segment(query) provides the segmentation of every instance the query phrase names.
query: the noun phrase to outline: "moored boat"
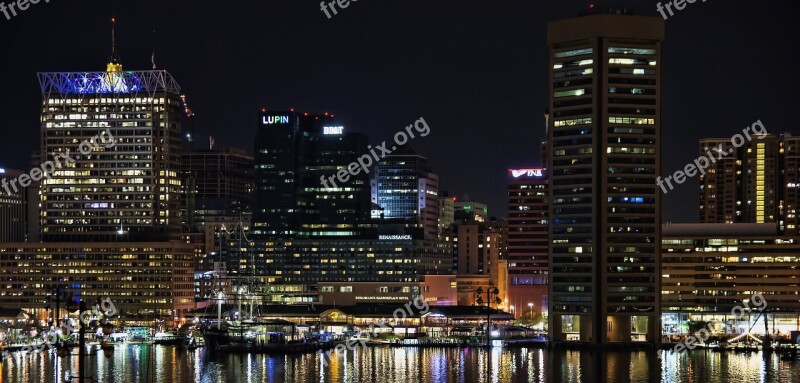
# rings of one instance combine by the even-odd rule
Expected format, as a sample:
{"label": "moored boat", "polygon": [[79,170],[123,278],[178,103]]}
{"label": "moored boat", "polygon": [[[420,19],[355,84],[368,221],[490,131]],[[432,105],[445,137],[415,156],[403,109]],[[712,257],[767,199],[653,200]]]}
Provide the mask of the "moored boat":
{"label": "moored boat", "polygon": [[153,339],[153,344],[162,345],[176,345],[180,344],[185,341],[185,337],[177,332],[169,331],[171,332],[164,332],[156,333]]}

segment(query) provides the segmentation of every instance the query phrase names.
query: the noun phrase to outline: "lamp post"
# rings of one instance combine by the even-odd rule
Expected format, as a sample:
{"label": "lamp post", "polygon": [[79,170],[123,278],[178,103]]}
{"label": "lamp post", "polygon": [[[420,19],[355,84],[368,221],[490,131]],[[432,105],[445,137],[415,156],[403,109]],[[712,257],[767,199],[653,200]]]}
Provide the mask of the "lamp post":
{"label": "lamp post", "polygon": [[78,382],[81,383],[85,382],[86,378],[84,375],[85,358],[86,354],[85,345],[86,347],[85,340],[86,328],[88,324],[81,321],[81,316],[86,310],[86,304],[84,300],[80,300],[79,305],[79,312],[78,321],[80,326],[79,335],[79,339],[78,372]]}
{"label": "lamp post", "polygon": [[509,307],[513,317],[516,319],[515,307],[514,305],[510,305]]}
{"label": "lamp post", "polygon": [[[55,324],[56,328],[60,328],[60,316],[61,300],[63,293],[64,287],[59,285],[58,287],[57,285],[54,293],[56,300],[55,319]],[[49,307],[49,302],[48,305]]]}
{"label": "lamp post", "polygon": [[[491,315],[490,306],[492,301],[490,296],[495,295],[495,302],[498,306],[503,301],[497,296],[499,293],[499,289],[495,287],[494,288],[488,287],[486,293],[487,298],[486,301],[487,316],[486,333],[487,349],[486,378],[488,382],[491,369]],[[478,305],[482,305],[483,301],[482,296],[484,292],[482,288],[479,287],[475,292],[477,296],[476,303]]]}
{"label": "lamp post", "polygon": [[[491,317],[490,313],[492,300],[491,298],[493,294],[495,297],[495,301],[494,303],[498,305],[502,303],[502,300],[496,295],[499,295],[499,289],[495,287],[493,288],[489,287],[486,292],[487,297],[486,301],[487,315],[487,325],[486,329],[487,347],[490,346],[491,341],[490,338]],[[482,296],[484,293],[483,289],[479,287],[475,292],[477,296],[476,303],[478,305],[483,305],[483,300]]]}

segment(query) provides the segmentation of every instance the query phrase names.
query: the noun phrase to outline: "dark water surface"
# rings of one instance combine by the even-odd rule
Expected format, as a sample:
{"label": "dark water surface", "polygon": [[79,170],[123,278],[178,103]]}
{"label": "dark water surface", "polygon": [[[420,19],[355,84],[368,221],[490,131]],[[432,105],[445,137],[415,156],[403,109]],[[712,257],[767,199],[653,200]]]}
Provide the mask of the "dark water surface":
{"label": "dark water surface", "polygon": [[[286,355],[230,354],[213,356],[203,348],[192,351],[171,346],[118,345],[110,359],[102,355],[88,357],[92,376],[105,383],[194,382],[215,383],[298,382],[486,382],[486,350],[477,348],[455,349],[373,347],[351,351],[325,365],[317,354]],[[783,361],[776,355],[765,356],[761,353],[719,353],[697,350],[677,355],[665,355],[662,363],[652,352],[603,352],[552,350],[527,348],[496,350],[491,351],[489,382],[657,382],[672,383],[695,382],[703,383],[800,382],[800,362]],[[53,350],[26,355],[14,353],[3,362],[0,383],[62,382],[64,376],[77,370],[77,355],[59,359]]]}

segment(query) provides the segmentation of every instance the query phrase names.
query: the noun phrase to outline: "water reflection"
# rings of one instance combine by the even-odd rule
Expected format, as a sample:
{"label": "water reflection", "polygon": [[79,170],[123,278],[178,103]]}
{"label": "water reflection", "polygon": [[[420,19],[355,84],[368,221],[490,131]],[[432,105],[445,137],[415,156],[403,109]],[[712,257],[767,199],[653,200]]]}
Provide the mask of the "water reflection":
{"label": "water reflection", "polygon": [[[679,355],[664,354],[662,363],[652,352],[605,352],[529,349],[492,349],[488,367],[490,372],[487,379],[487,350],[479,348],[452,349],[375,347],[350,351],[327,362],[315,354],[282,355],[232,354],[213,355],[204,349],[190,351],[181,348],[162,346],[129,345],[116,347],[112,357],[93,355],[88,358],[91,376],[104,383],[194,382],[211,383],[314,382],[489,382],[576,383],[587,382],[642,383],[646,382],[687,383],[789,382],[800,381],[800,362],[781,361],[777,355],[721,353],[697,350]],[[36,382],[59,383],[66,376],[75,376],[77,367],[77,355],[59,359],[52,350],[28,355],[14,353],[3,362],[0,383]]]}

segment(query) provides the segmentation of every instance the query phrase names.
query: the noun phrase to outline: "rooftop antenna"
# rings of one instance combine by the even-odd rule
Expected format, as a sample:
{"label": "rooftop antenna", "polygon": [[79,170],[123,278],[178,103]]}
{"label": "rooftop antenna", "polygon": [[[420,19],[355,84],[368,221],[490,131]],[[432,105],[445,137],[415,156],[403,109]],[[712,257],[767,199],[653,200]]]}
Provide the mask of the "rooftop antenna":
{"label": "rooftop antenna", "polygon": [[151,59],[152,65],[152,69],[154,70],[158,69],[157,68],[155,61],[155,57],[156,39],[156,31],[154,28],[153,33],[153,49]]}
{"label": "rooftop antenna", "polygon": [[122,72],[122,66],[119,62],[117,54],[116,45],[116,18],[112,16],[111,21],[112,49],[112,53],[111,58],[107,66],[107,72]]}
{"label": "rooftop antenna", "polygon": [[112,21],[112,61],[116,60],[117,56],[116,52],[115,31],[115,27],[116,21],[115,17],[112,16],[111,23]]}

